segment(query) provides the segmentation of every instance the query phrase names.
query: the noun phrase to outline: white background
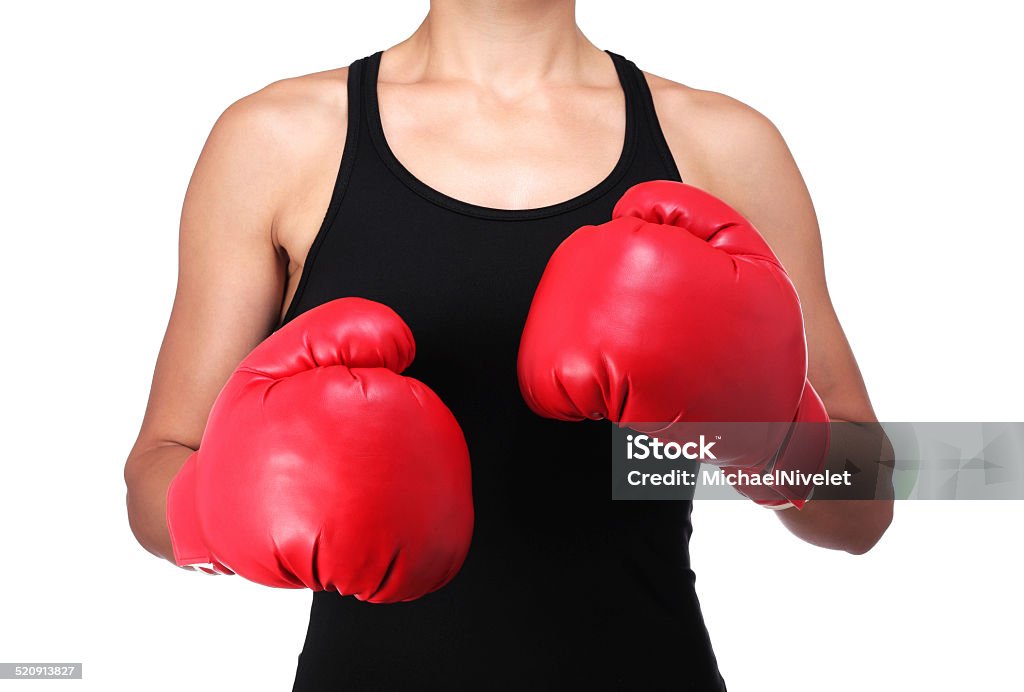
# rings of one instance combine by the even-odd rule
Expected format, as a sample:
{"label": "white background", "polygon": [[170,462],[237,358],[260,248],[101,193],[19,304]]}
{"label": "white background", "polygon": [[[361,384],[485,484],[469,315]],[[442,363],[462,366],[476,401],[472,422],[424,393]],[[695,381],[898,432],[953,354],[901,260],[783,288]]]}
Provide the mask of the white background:
{"label": "white background", "polygon": [[[36,683],[32,689],[169,689],[188,684],[230,689],[289,690],[308,615],[309,593],[268,590],[234,578],[202,578],[151,557],[134,543],[125,518],[122,464],[137,431],[175,282],[177,220],[185,184],[210,125],[228,103],[279,78],[335,67],[399,41],[416,27],[426,2],[190,2],[42,2],[5,5],[0,25],[3,307],[0,492],[0,661],[83,661],[85,681]],[[735,96],[769,115],[787,137],[815,197],[822,225],[831,291],[868,383],[878,414],[883,420],[1024,420],[1020,355],[1021,159],[1020,20],[1008,2],[950,3],[866,0],[850,5],[796,0],[677,2],[581,3],[579,22],[591,39],[659,75]],[[1022,503],[900,503],[891,529],[874,551],[860,558],[818,550],[791,537],[767,510],[732,501],[697,505],[692,549],[706,618],[729,690],[1020,689]]]}

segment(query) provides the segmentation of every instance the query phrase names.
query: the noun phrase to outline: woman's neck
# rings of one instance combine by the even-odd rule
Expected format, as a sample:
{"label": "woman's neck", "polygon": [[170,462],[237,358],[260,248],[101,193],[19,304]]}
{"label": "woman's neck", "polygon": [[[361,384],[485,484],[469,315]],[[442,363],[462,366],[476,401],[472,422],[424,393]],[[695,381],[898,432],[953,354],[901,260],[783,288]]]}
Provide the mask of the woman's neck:
{"label": "woman's neck", "polygon": [[428,14],[412,36],[390,50],[388,59],[394,67],[394,72],[414,81],[427,80],[468,80],[509,93],[526,92],[535,84],[554,81],[577,82],[595,61],[604,62],[599,50],[587,40],[575,23],[575,0],[432,0]]}

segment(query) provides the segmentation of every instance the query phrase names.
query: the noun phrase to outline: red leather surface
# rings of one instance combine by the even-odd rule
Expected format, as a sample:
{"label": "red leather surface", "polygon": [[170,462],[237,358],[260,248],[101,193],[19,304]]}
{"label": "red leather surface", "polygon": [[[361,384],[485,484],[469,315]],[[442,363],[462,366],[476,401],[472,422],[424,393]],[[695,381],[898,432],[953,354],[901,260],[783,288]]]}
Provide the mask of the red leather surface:
{"label": "red leather surface", "polygon": [[427,385],[399,373],[413,360],[415,349],[410,329],[387,306],[357,298],[342,298],[302,314],[263,342],[241,363],[216,400],[191,472],[173,483],[168,498],[168,519],[180,563],[204,552],[236,574],[268,586],[333,590],[372,602],[411,601],[441,587],[457,573],[467,555],[473,528],[470,463],[464,435],[450,411]]}
{"label": "red leather surface", "polygon": [[[518,362],[520,387],[527,403],[538,415],[565,420],[606,418],[617,423],[730,422],[794,422],[807,388],[807,356],[801,309],[795,289],[775,255],[754,227],[726,203],[699,189],[678,182],[656,181],[633,186],[617,204],[611,222],[577,229],[553,254],[538,286],[522,336]],[[768,465],[785,440],[787,427],[780,426],[768,449],[746,461],[745,466]],[[820,469],[826,451],[799,444],[802,468]]]}

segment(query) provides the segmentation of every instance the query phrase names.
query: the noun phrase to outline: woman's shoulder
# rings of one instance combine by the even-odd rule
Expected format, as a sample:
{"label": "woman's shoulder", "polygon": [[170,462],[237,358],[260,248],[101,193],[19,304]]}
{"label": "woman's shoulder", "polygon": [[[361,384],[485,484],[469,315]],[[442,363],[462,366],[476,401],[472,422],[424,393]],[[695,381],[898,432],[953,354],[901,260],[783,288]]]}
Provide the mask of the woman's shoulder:
{"label": "woman's shoulder", "polygon": [[781,135],[772,121],[754,108],[728,95],[714,91],[695,88],[660,76],[644,73],[651,92],[660,125],[671,150],[681,168],[692,168],[690,178],[716,177],[732,167],[745,165],[753,158],[784,156],[786,148]]}
{"label": "woman's shoulder", "polygon": [[276,81],[255,92],[235,101],[224,110],[215,123],[203,151],[200,162],[216,163],[223,179],[239,178],[239,182],[249,188],[262,191],[271,199],[288,199],[312,182],[309,178],[335,165],[333,160],[344,145],[347,127],[347,67]]}
{"label": "woman's shoulder", "polygon": [[335,133],[339,123],[344,124],[347,111],[347,85],[348,68],[346,67],[278,80],[232,103],[219,118],[216,127],[234,131],[242,139],[253,139],[263,146],[287,145],[287,149],[293,150],[297,144]]}
{"label": "woman's shoulder", "polygon": [[304,213],[303,207],[315,193],[329,196],[347,133],[346,67],[303,76],[279,80],[234,102],[224,110],[215,123],[200,156],[190,188],[195,199],[236,200],[236,206],[227,215],[238,216],[241,208],[262,210],[263,217],[271,222],[250,224],[260,229],[271,228],[275,243],[295,245],[298,241],[287,239],[292,219]]}

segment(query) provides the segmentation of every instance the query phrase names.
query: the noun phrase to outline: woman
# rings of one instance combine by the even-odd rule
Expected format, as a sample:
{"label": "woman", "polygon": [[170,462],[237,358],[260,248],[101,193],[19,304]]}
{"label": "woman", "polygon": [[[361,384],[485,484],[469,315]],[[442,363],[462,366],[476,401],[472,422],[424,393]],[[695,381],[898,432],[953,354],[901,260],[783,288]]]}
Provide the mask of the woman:
{"label": "woman", "polygon": [[[126,465],[130,521],[141,544],[158,556],[173,559],[164,512],[168,485],[200,441],[212,401],[239,360],[274,329],[334,297],[357,295],[385,303],[405,319],[417,339],[417,359],[408,373],[430,384],[456,415],[472,452],[476,524],[472,549],[460,574],[442,590],[414,602],[382,607],[318,591],[294,689],[542,688],[582,682],[609,689],[724,689],[698,606],[687,550],[690,502],[611,503],[606,490],[607,430],[542,420],[526,409],[516,383],[516,349],[537,280],[554,248],[578,226],[605,221],[624,190],[648,179],[684,180],[729,202],[754,222],[786,266],[802,299],[809,347],[809,377],[834,420],[874,421],[862,379],[826,292],[818,228],[807,190],[780,134],[767,119],[739,102],[640,72],[630,61],[594,47],[576,27],[573,0],[505,1],[433,0],[425,21],[407,41],[344,68],[275,83],[229,107],[212,130],[189,186],[182,215],[179,284],[141,433]],[[811,502],[803,509],[776,513],[792,533],[816,545],[858,553],[868,550],[888,527],[892,506],[883,502]]]}

